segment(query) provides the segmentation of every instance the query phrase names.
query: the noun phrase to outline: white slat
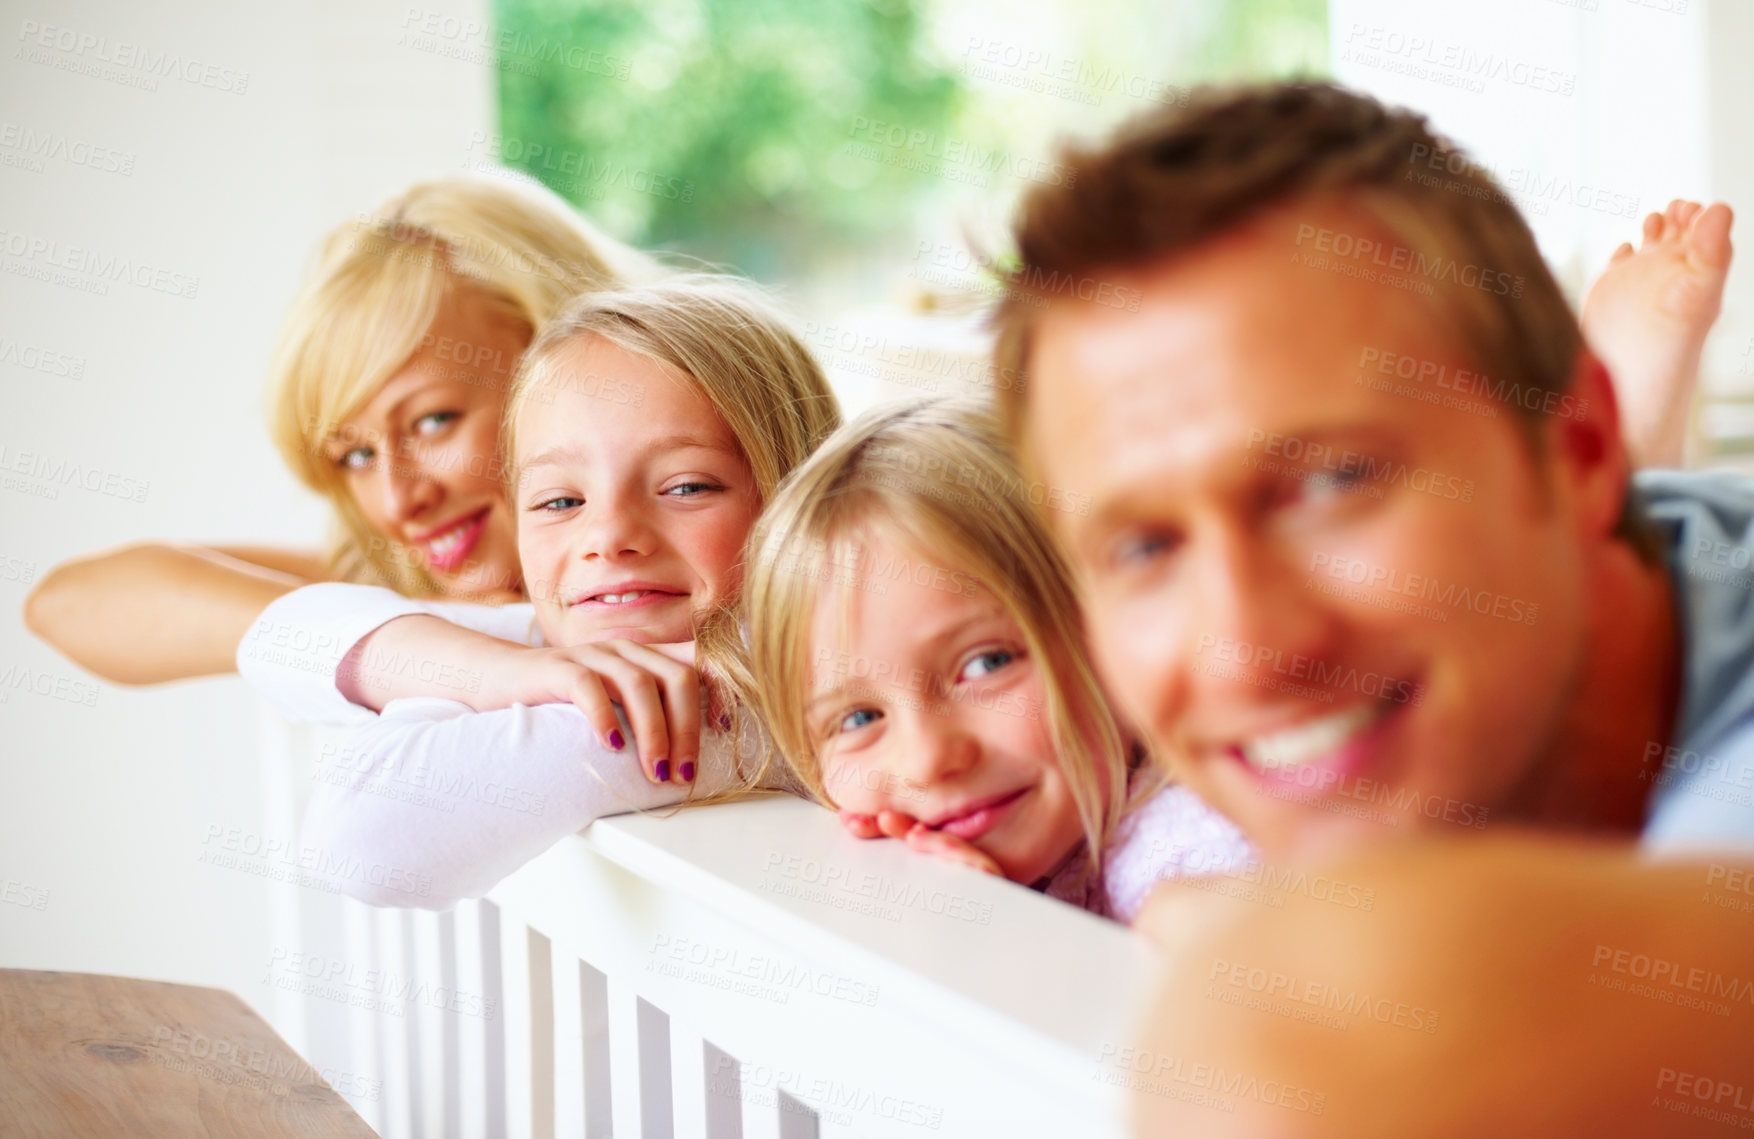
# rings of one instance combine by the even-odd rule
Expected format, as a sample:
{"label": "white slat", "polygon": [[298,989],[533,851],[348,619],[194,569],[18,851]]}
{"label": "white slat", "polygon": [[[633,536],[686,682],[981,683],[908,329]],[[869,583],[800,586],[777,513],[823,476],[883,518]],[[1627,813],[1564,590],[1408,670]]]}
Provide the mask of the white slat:
{"label": "white slat", "polygon": [[705,1105],[703,1131],[707,1139],[743,1139],[743,1109],[738,1064],[732,1056],[704,1038],[701,1042],[700,1092]]}
{"label": "white slat", "polygon": [[457,1130],[460,1139],[486,1139],[488,1134],[486,1100],[487,1074],[487,1024],[502,1015],[499,1009],[488,1002],[481,949],[481,903],[465,900],[454,911],[455,981],[460,991],[478,997],[480,1014],[462,1016],[458,1023],[456,1094]]}
{"label": "white slat", "polygon": [[707,1136],[708,1105],[705,1094],[705,1079],[706,1063],[704,1037],[687,1022],[677,1017],[670,1017],[668,1027],[669,1058],[672,1087],[672,1117],[675,1134],[683,1136]]}
{"label": "white slat", "polygon": [[[418,1074],[409,1047],[409,1033],[405,1017],[393,1017],[385,1013],[361,1012],[365,1015],[381,1015],[380,1052],[384,1081],[382,1090],[383,1108],[383,1134],[387,1136],[415,1136],[413,1105]],[[373,943],[372,965],[380,977],[392,977],[405,971],[403,961],[405,913],[397,910],[381,909],[372,911]],[[384,1004],[401,1012],[399,1003],[386,998]]]}
{"label": "white slat", "polygon": [[611,1069],[613,1050],[611,1041],[608,985],[606,975],[581,959],[576,968],[580,1001],[580,1018],[584,1056],[583,1085],[586,1119],[584,1133],[587,1139],[613,1139],[612,1082]]}
{"label": "white slat", "polygon": [[553,945],[552,973],[554,1041],[555,1127],[557,1136],[585,1136],[585,1051],[583,1014],[578,963],[562,946]]}
{"label": "white slat", "polygon": [[505,1011],[503,1049],[505,1057],[505,1084],[508,1139],[532,1139],[532,1090],[529,952],[529,930],[517,914],[501,908],[499,938]]}

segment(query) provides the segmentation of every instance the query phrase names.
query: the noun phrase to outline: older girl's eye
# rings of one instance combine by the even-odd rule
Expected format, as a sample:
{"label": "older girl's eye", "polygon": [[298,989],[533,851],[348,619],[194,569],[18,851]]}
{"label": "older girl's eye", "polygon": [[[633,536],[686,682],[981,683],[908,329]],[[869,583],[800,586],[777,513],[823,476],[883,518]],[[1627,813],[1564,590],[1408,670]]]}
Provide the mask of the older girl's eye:
{"label": "older girl's eye", "polygon": [[435,434],[443,427],[460,417],[460,413],[452,411],[441,411],[426,414],[417,418],[414,423],[415,434],[423,436],[429,436]]}
{"label": "older girl's eye", "polygon": [[691,497],[723,488],[716,484],[700,481],[691,481],[678,484],[664,491],[664,495],[679,497]]}
{"label": "older girl's eye", "polygon": [[880,713],[873,709],[867,708],[857,708],[846,713],[837,724],[836,731],[843,733],[851,732],[867,726],[880,718]]}
{"label": "older girl's eye", "polygon": [[971,658],[963,667],[958,676],[958,681],[969,681],[995,672],[1014,661],[1017,654],[1008,649],[992,649],[980,653]]}
{"label": "older girl's eye", "polygon": [[537,503],[531,508],[532,512],[547,511],[559,511],[575,508],[584,504],[584,499],[570,496],[556,496]]}

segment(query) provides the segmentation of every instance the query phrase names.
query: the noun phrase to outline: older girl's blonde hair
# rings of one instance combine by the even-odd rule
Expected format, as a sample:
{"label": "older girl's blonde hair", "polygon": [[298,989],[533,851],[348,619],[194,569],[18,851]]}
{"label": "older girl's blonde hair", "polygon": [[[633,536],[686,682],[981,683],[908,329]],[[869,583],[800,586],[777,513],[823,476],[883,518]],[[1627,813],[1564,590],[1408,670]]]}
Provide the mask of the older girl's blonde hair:
{"label": "older girl's blonde hair", "polygon": [[708,399],[726,423],[748,463],[762,502],[769,501],[780,481],[840,425],[839,405],[815,359],[755,285],[737,278],[703,274],[676,274],[657,282],[595,292],[577,297],[541,330],[523,358],[512,385],[503,422],[503,449],[516,481],[518,466],[516,426],[521,410],[544,385],[568,381],[556,368],[557,358],[578,339],[592,335],[661,364]]}
{"label": "older girl's blonde hair", "polygon": [[325,446],[342,423],[356,413],[421,347],[445,298],[455,289],[470,289],[499,318],[534,332],[577,293],[657,275],[655,264],[595,229],[552,192],[530,180],[509,174],[463,174],[416,184],[372,213],[341,224],[327,236],[286,320],[271,368],[270,425],[273,440],[296,477],[331,501],[339,518],[331,562],[340,577],[380,580],[410,595],[438,593],[437,581],[397,542],[368,526]]}
{"label": "older girl's blonde hair", "polygon": [[701,649],[706,668],[761,717],[790,776],[818,801],[834,806],[810,740],[806,709],[813,685],[811,631],[820,598],[830,582],[878,588],[860,554],[859,537],[874,530],[892,535],[944,567],[973,577],[1006,607],[1042,673],[1048,729],[1082,818],[1093,874],[1127,800],[1128,748],[1087,657],[1069,571],[1037,518],[990,406],[959,399],[909,402],[875,408],[840,430],[786,481],[762,515],[748,541],[740,629],[724,618],[710,624]]}

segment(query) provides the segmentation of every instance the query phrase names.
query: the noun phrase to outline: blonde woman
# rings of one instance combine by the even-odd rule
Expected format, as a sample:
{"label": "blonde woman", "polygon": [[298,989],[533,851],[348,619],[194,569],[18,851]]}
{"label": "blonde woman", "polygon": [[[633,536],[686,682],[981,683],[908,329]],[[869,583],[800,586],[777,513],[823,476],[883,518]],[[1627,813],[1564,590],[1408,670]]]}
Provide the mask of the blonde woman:
{"label": "blonde woman", "polygon": [[272,438],[295,475],[335,507],[335,534],[327,551],[143,543],[63,564],[47,574],[26,603],[30,629],[90,672],[117,683],[145,684],[232,671],[240,640],[267,604],[302,583],[337,580],[381,583],[409,596],[501,601],[523,596],[512,523],[503,499],[497,441],[508,381],[536,329],[578,293],[655,275],[653,263],[596,231],[547,189],[513,176],[464,175],[416,184],[377,211],[331,230],[289,315],[274,359],[270,401]]}
{"label": "blonde woman", "polygon": [[[421,888],[341,877],[336,888],[369,902],[440,906],[480,894],[531,857],[601,815],[729,794],[753,784],[763,772],[741,769],[731,742],[747,732],[754,753],[759,730],[727,720],[725,733],[665,732],[700,707],[690,645],[700,618],[733,605],[741,582],[743,546],[763,502],[839,423],[838,405],[808,351],[752,286],[730,279],[675,275],[659,283],[583,295],[545,328],[527,354],[507,405],[508,493],[529,603],[499,607],[419,602],[379,588],[345,584],[312,585],[273,602],[262,622],[301,628],[330,647],[319,671],[314,657],[240,651],[244,678],[289,717],[364,721],[308,805],[302,842],[343,866],[394,865],[418,880]],[[552,660],[571,669],[579,685],[557,693],[544,688]],[[349,711],[348,700],[382,710],[376,718]],[[419,795],[407,795],[409,772],[419,772]]]}

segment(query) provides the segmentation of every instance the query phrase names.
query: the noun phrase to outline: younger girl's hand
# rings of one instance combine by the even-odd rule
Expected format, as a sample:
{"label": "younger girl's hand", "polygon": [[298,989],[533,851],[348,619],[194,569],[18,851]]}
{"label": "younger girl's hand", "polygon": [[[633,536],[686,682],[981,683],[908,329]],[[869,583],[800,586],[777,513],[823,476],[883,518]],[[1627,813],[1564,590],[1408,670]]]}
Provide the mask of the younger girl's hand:
{"label": "younger girl's hand", "polygon": [[995,876],[1003,876],[1002,870],[992,858],[979,848],[955,835],[932,830],[905,813],[885,810],[874,816],[859,814],[842,809],[838,813],[843,826],[857,838],[866,839],[889,837],[903,840],[910,849],[958,863]]}

